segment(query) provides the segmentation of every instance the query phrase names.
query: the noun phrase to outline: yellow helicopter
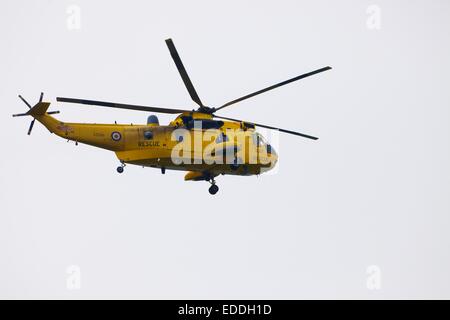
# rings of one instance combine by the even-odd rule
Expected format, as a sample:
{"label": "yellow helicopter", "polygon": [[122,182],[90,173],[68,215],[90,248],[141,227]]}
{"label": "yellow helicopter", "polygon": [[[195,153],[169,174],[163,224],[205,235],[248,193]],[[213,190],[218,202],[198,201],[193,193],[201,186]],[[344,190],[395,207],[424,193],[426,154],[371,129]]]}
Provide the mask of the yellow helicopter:
{"label": "yellow helicopter", "polygon": [[164,175],[166,169],[188,171],[184,179],[188,181],[210,181],[209,194],[216,194],[219,190],[215,178],[219,175],[239,175],[244,176],[257,175],[273,168],[278,160],[278,156],[273,147],[267,143],[262,135],[255,131],[255,127],[268,128],[314,140],[319,138],[306,134],[251,122],[220,116],[216,112],[231,105],[276,88],[330,69],[332,67],[326,67],[292,78],[228,102],[216,108],[205,106],[200,99],[185,69],[172,40],[167,38],[166,44],[184,83],[192,99],[200,107],[194,110],[165,108],[80,99],[57,97],[56,101],[63,102],[168,114],[179,114],[176,118],[167,125],[160,125],[157,117],[153,114],[148,117],[146,125],[69,123],[58,120],[52,116],[60,111],[47,111],[51,103],[43,101],[43,93],[41,93],[38,104],[32,106],[19,94],[19,98],[30,108],[28,112],[12,116],[33,116],[27,135],[30,135],[36,119],[40,122],[51,132],[65,139],[94,146],[115,152],[120,162],[117,172],[122,174],[126,164],[131,164],[159,168]]}

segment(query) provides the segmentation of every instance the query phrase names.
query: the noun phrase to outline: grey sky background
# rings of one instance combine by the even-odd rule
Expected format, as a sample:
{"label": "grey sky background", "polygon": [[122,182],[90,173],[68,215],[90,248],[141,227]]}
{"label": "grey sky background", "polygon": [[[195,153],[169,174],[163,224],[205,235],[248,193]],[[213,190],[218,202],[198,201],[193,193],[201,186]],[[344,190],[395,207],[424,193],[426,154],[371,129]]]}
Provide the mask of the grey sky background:
{"label": "grey sky background", "polygon": [[[0,183],[0,298],[281,298],[450,298],[450,168],[450,90],[449,1],[96,1],[8,1],[3,1],[0,16],[0,94],[2,103],[0,123],[2,141]],[[164,177],[158,170],[128,166],[123,176],[114,172],[118,162],[113,153],[83,145],[76,146],[52,135],[37,122],[30,137],[26,135],[30,119],[10,116],[28,109],[16,96],[20,93],[33,105],[42,90],[64,121],[145,123],[146,113],[56,103],[55,96],[63,96],[173,107],[194,107],[163,41],[171,36],[200,96],[206,104],[215,106],[279,81],[328,65],[334,69],[224,109],[222,115],[278,126],[319,136],[316,142],[281,134],[277,150],[280,158],[276,174],[253,177],[219,177],[220,192],[213,197],[207,193],[208,183],[183,181],[184,173],[168,171]],[[81,289],[68,291],[66,269],[73,264],[81,268]],[[67,29],[67,7],[76,4],[81,10],[81,30]],[[381,289],[368,290],[366,268],[375,264],[381,271]],[[381,8],[381,29],[371,29],[366,25],[370,4]],[[161,123],[169,123],[171,116],[158,114]]]}

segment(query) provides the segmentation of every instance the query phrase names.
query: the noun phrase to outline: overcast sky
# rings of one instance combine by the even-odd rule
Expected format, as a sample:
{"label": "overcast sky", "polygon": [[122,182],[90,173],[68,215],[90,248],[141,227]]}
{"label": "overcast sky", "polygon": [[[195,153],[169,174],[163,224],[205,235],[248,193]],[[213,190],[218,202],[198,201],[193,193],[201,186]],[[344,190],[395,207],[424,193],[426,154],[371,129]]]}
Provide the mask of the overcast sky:
{"label": "overcast sky", "polygon": [[[287,298],[450,298],[450,128],[450,90],[449,1],[183,1],[5,1],[0,12],[0,93],[2,104],[0,120],[2,143],[0,181],[0,298]],[[170,107],[194,108],[163,40],[171,36],[201,98],[208,106],[217,106],[235,98],[302,73],[330,65],[334,69],[223,109],[222,115],[296,130],[321,137],[316,141],[261,130],[276,146],[280,159],[275,173],[252,177],[218,177],[219,194],[210,196],[207,182],[184,182],[184,172],[168,171],[164,176],[156,169],[127,166],[124,175],[115,173],[118,161],[113,152],[65,142],[37,123],[31,136],[26,136],[30,118],[11,118],[11,114],[28,110],[16,95],[20,93],[34,105],[42,90],[63,121],[107,123],[145,123],[148,113],[56,103],[55,98],[61,96]],[[158,114],[161,123],[166,124],[174,117]]]}

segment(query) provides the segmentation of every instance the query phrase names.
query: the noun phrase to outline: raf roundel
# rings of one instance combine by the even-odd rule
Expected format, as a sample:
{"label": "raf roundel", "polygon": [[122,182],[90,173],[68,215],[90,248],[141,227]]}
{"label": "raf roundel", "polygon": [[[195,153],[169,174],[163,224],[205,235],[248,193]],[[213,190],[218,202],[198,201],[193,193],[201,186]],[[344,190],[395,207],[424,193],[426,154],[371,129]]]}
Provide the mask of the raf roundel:
{"label": "raf roundel", "polygon": [[120,141],[122,137],[120,133],[116,131],[115,131],[113,132],[112,132],[111,136],[112,140],[116,141]]}

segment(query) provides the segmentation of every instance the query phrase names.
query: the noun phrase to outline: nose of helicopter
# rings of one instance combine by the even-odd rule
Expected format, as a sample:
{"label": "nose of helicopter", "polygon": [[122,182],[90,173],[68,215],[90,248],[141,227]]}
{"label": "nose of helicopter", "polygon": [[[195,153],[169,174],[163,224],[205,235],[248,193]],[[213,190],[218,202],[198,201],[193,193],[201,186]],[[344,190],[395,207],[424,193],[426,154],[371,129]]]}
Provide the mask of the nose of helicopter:
{"label": "nose of helicopter", "polygon": [[275,167],[278,160],[278,155],[273,147],[270,147],[270,163],[269,170],[273,169]]}

